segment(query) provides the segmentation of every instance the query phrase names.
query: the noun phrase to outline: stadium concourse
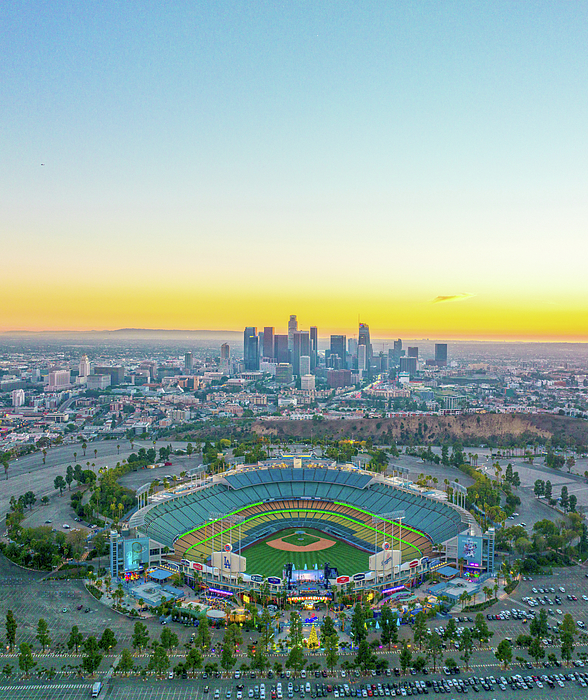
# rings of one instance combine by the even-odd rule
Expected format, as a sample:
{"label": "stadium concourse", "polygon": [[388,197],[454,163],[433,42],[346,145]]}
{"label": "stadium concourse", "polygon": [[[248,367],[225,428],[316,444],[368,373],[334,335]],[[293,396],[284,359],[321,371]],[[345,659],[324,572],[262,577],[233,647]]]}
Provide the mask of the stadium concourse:
{"label": "stadium concourse", "polygon": [[[257,587],[264,581],[276,589],[298,587],[305,582],[347,590],[376,586],[382,589],[419,582],[427,572],[441,564],[435,553],[440,545],[469,530],[472,516],[444,499],[444,494],[421,489],[398,479],[358,469],[356,465],[341,465],[309,458],[293,457],[268,461],[250,466],[241,466],[186,487],[143,499],[143,506],[129,520],[130,528],[175,552],[169,563],[192,579],[232,590]],[[309,546],[308,537],[324,541],[321,545]],[[289,541],[289,547],[275,544]]]}

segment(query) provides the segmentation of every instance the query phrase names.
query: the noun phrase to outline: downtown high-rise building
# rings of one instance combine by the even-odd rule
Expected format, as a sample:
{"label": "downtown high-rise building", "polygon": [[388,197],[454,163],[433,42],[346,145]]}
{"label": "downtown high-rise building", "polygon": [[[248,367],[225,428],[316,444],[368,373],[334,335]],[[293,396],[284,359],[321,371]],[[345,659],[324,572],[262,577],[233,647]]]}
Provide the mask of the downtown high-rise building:
{"label": "downtown high-rise building", "polygon": [[274,361],[280,364],[289,363],[290,361],[290,354],[288,344],[288,335],[284,334],[274,334]]}
{"label": "downtown high-rise building", "polygon": [[[359,324],[358,345],[357,355],[358,361],[358,370],[366,371],[369,375],[371,371],[373,352],[370,336],[369,325],[362,323]],[[361,347],[365,348],[363,351]],[[361,359],[361,365],[360,362],[360,357]]]}
{"label": "downtown high-rise building", "polygon": [[448,348],[447,344],[435,344],[435,362],[437,366],[442,367],[447,366],[448,352]]}
{"label": "downtown high-rise building", "polygon": [[[330,340],[330,350],[328,366],[337,369],[347,369],[347,359],[346,355],[347,345],[347,340],[345,335],[331,335]],[[333,358],[338,357],[338,362]]]}
{"label": "downtown high-rise building", "polygon": [[297,315],[290,315],[288,326],[288,348],[291,352],[293,350],[294,342],[294,334],[298,329]]}
{"label": "downtown high-rise building", "polygon": [[308,331],[295,331],[293,337],[293,346],[291,356],[291,362],[293,369],[293,374],[300,377],[300,360],[301,356],[306,356],[310,357],[310,335]]}
{"label": "downtown high-rise building", "polygon": [[318,363],[318,328],[315,326],[310,326],[310,349],[311,367],[311,371],[314,371]]}
{"label": "downtown high-rise building", "polygon": [[244,365],[246,371],[259,370],[259,344],[256,327],[246,327],[244,331]]}
{"label": "downtown high-rise building", "polygon": [[184,365],[185,369],[188,374],[192,373],[193,367],[193,353],[191,352],[186,352],[185,355],[184,361]]}
{"label": "downtown high-rise building", "polygon": [[219,370],[224,373],[229,373],[230,369],[230,347],[227,343],[223,343],[220,348],[220,357]]}
{"label": "downtown high-rise building", "polygon": [[85,353],[80,360],[78,373],[79,377],[86,377],[90,375],[90,363],[88,358]]}
{"label": "downtown high-rise building", "polygon": [[264,327],[263,336],[263,349],[262,354],[263,358],[271,360],[275,357],[274,352],[274,339],[275,331],[274,327]]}

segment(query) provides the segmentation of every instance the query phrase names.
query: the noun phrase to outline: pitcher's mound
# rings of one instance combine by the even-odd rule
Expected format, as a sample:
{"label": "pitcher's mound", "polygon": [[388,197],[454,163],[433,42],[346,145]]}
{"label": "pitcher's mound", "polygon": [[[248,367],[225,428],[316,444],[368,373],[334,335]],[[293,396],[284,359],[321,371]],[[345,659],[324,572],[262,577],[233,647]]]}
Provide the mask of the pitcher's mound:
{"label": "pitcher's mound", "polygon": [[298,545],[291,542],[285,541],[285,538],[280,538],[265,542],[270,547],[283,551],[298,552],[308,552],[325,550],[335,545],[336,541],[324,538],[318,538],[312,543],[304,545]]}

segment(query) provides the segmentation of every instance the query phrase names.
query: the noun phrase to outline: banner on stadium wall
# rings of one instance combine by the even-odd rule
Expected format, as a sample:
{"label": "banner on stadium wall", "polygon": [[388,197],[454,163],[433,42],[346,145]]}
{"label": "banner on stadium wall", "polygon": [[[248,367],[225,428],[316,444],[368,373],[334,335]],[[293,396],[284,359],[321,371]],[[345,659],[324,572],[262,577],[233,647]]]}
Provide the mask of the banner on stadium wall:
{"label": "banner on stadium wall", "polygon": [[419,560],[414,560],[409,563],[409,568],[414,568],[418,567],[419,563]]}
{"label": "banner on stadium wall", "polygon": [[269,584],[274,585],[281,585],[282,583],[282,579],[278,577],[269,577],[266,579]]}
{"label": "banner on stadium wall", "polygon": [[253,582],[258,583],[262,583],[264,579],[263,580],[263,576],[255,574],[251,574],[253,575],[250,575],[250,580]]}
{"label": "banner on stadium wall", "polygon": [[202,564],[197,562],[192,562],[192,569],[195,570],[199,571],[203,571],[203,567],[204,568]]}
{"label": "banner on stadium wall", "polygon": [[343,575],[336,578],[336,583],[342,585],[340,584],[345,584],[350,582],[350,577],[345,575]]}
{"label": "banner on stadium wall", "polygon": [[354,582],[357,582],[365,580],[366,576],[366,574],[364,573],[358,573],[352,576]]}

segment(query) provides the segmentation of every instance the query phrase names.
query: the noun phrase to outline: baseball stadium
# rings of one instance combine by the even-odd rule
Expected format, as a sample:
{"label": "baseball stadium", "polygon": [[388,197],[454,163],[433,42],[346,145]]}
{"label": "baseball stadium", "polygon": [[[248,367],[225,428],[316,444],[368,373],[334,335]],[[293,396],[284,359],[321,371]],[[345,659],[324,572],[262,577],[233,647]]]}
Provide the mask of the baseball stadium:
{"label": "baseball stadium", "polygon": [[302,572],[323,571],[327,565],[335,577],[363,576],[362,572],[380,568],[383,580],[398,578],[401,571],[426,567],[436,545],[456,536],[468,528],[464,512],[434,494],[400,484],[397,479],[358,469],[353,465],[338,465],[319,460],[292,458],[267,461],[253,466],[239,466],[193,485],[153,498],[132,517],[133,524],[145,535],[173,550],[176,562],[204,571],[215,572],[223,580],[239,579],[240,584],[268,579],[279,583],[287,571]]}

